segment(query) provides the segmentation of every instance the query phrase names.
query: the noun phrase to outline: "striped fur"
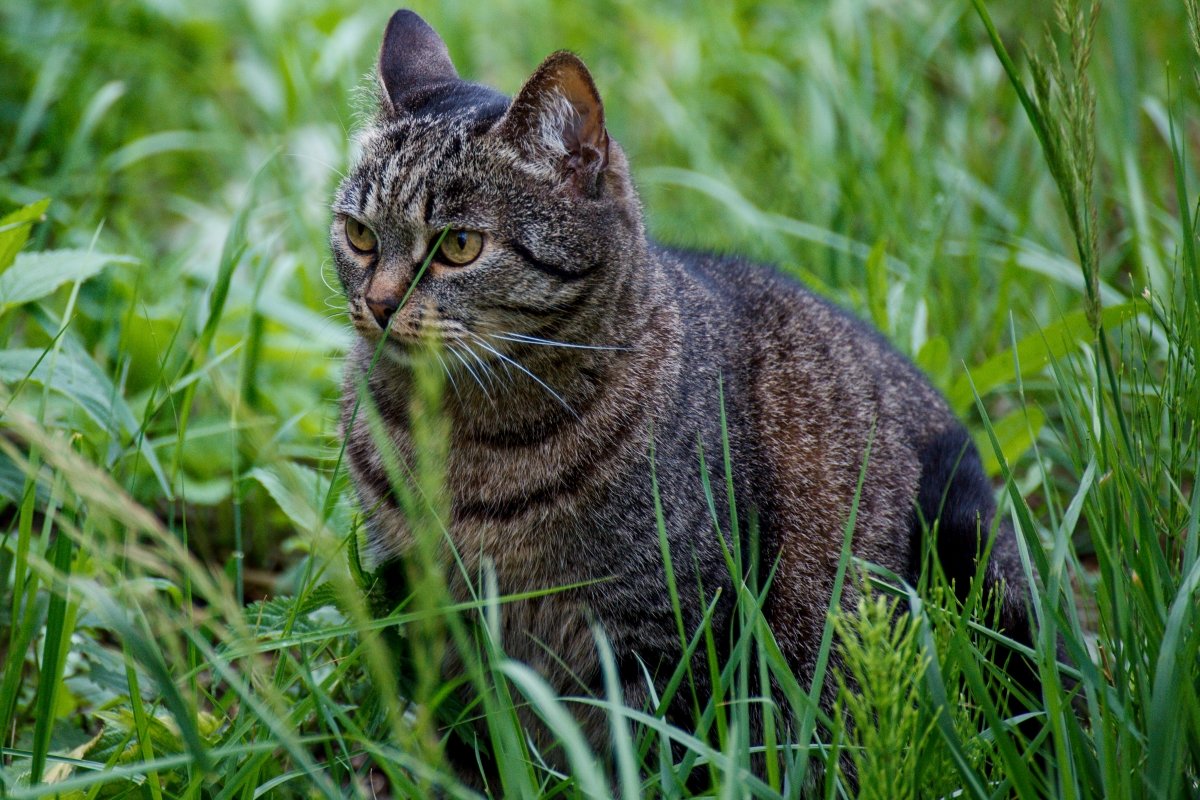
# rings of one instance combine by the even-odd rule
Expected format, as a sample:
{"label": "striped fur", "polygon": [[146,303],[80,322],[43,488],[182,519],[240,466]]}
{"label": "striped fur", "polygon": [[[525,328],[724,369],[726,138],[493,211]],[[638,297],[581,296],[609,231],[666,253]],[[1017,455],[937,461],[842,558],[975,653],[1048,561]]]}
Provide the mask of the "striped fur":
{"label": "striped fur", "polygon": [[[488,240],[478,261],[462,269],[434,262],[390,327],[388,352],[400,355],[421,333],[439,333],[449,376],[451,535],[472,575],[487,558],[506,594],[598,579],[595,585],[503,608],[507,652],[534,665],[562,692],[594,691],[602,685],[589,620],[602,624],[617,654],[627,699],[636,706],[647,696],[640,664],[669,671],[681,655],[656,531],[650,444],[688,632],[720,591],[713,623],[719,633],[730,629],[732,584],[704,495],[696,444],[704,445],[712,486],[724,484],[718,386],[722,387],[742,533],[757,519],[765,564],[779,563],[766,610],[781,647],[802,679],[812,673],[847,519],[868,441],[874,440],[853,543],[854,554],[916,581],[922,524],[942,514],[941,558],[949,573],[968,579],[995,508],[975,450],[944,401],[912,365],[863,324],[771,269],[713,255],[660,248],[648,242],[625,155],[603,130],[599,97],[581,61],[563,52],[549,57],[512,102],[495,91],[461,81],[436,57],[432,66],[406,63],[439,52],[431,29],[409,12],[398,12],[388,31],[381,60],[382,111],[359,135],[362,157],[336,193],[331,246],[359,340],[346,365],[345,406],[350,470],[369,519],[371,549],[379,562],[402,556],[408,543],[405,522],[390,494],[379,451],[361,414],[350,426],[349,410],[382,330],[364,305],[367,294],[400,298],[443,226],[483,231]],[[409,370],[401,357],[381,359],[368,384],[397,452],[409,457]],[[1011,529],[1002,527],[986,577],[1002,596],[1004,623],[1018,636],[1025,630],[1025,586]],[[368,223],[380,239],[378,256],[366,260],[348,248],[342,227],[346,214]],[[606,745],[603,720],[584,719],[597,746]],[[717,518],[729,519],[723,491],[715,492]]]}

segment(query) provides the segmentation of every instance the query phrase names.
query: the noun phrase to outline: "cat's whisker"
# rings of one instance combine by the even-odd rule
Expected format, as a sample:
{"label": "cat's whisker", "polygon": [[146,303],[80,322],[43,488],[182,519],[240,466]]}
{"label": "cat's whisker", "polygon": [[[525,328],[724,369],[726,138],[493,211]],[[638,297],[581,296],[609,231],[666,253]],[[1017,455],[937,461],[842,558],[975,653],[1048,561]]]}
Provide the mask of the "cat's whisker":
{"label": "cat's whisker", "polygon": [[479,376],[472,367],[467,359],[452,345],[447,343],[446,347],[449,352],[454,355],[470,375],[479,387],[482,394],[495,409],[496,406],[495,402]]}
{"label": "cat's whisker", "polygon": [[291,152],[286,154],[286,158],[292,158],[298,160],[306,160],[326,168],[339,176],[342,180],[346,179],[346,174],[333,165],[321,159],[304,153]]}
{"label": "cat's whisker", "polygon": [[441,366],[449,382],[456,397],[458,397],[461,403],[461,396],[458,389],[457,384],[452,374],[452,372],[440,353],[435,352],[435,355]]}
{"label": "cat's whisker", "polygon": [[333,292],[338,296],[342,296],[342,291],[340,287],[330,282],[329,274],[332,274],[336,280],[336,267],[332,260],[327,258],[323,260],[319,270],[319,275],[322,282],[326,288]]}
{"label": "cat's whisker", "polygon": [[545,339],[524,334],[509,332],[484,334],[489,337],[519,343],[543,346],[590,350],[619,351],[627,351],[633,349],[625,346],[588,344],[582,343],[576,343]]}
{"label": "cat's whisker", "polygon": [[468,342],[463,342],[463,349],[474,359],[479,366],[487,381],[490,387],[492,384],[492,379],[495,372],[489,366],[485,360],[472,348]]}
{"label": "cat's whisker", "polygon": [[518,362],[510,358],[497,350],[475,334],[471,334],[475,341],[498,358],[520,370],[542,387],[570,413],[578,419],[579,415],[559,394],[541,379],[528,369]]}

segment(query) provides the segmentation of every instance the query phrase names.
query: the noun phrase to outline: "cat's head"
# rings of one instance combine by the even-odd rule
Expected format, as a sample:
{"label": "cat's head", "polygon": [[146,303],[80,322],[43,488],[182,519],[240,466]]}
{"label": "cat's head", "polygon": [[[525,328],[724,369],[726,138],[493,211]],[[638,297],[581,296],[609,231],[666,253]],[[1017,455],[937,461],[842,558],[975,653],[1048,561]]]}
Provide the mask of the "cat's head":
{"label": "cat's head", "polygon": [[[331,233],[332,251],[356,330],[373,341],[384,331],[403,342],[434,332],[449,341],[483,340],[502,352],[512,337],[529,336],[571,323],[568,315],[584,316],[603,294],[626,282],[618,272],[634,268],[646,248],[640,210],[623,153],[606,131],[601,100],[588,70],[576,55],[559,51],[546,59],[511,101],[495,90],[460,80],[442,38],[415,13],[399,10],[387,26],[379,58],[380,112],[360,135],[361,157],[337,190]],[[431,250],[435,251],[427,270],[414,287],[413,280]],[[411,286],[411,295],[402,309],[396,310]]]}

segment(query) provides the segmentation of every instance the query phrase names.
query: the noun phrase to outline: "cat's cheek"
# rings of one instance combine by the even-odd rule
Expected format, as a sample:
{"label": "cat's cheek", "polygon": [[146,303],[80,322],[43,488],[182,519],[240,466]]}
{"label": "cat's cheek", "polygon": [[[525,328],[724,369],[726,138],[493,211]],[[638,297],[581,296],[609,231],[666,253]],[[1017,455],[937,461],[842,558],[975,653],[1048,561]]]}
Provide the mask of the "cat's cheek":
{"label": "cat's cheek", "polygon": [[369,273],[368,269],[357,260],[341,251],[336,244],[333,249],[335,271],[343,292],[348,297],[353,297],[361,295],[363,285]]}
{"label": "cat's cheek", "polygon": [[348,302],[347,314],[357,333],[366,340],[373,342],[378,340],[380,332],[377,324],[371,316],[360,296]]}

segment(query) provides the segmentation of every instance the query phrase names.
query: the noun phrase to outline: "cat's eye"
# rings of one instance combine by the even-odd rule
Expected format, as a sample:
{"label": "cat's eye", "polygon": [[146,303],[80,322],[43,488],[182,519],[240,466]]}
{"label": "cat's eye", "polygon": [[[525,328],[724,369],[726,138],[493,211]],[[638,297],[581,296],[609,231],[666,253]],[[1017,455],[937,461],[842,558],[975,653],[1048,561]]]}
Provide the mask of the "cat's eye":
{"label": "cat's eye", "polygon": [[474,261],[479,255],[483,246],[483,237],[481,233],[474,231],[458,229],[451,229],[443,239],[439,252],[440,259],[453,266],[464,266]]}
{"label": "cat's eye", "polygon": [[371,229],[358,219],[348,216],[345,219],[345,232],[347,240],[356,251],[363,254],[369,254],[375,251],[378,244],[377,237]]}

